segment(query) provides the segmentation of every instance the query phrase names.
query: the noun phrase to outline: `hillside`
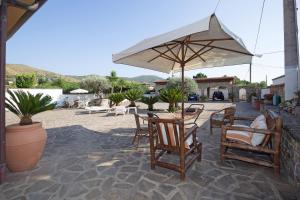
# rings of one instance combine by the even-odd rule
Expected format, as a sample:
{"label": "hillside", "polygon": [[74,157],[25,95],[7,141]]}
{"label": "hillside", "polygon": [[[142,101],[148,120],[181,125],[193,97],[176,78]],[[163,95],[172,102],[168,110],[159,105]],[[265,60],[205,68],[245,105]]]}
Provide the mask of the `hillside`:
{"label": "hillside", "polygon": [[[6,76],[9,78],[14,78],[16,74],[27,73],[36,73],[38,77],[39,76],[43,76],[51,78],[55,78],[60,77],[64,78],[69,81],[75,82],[79,82],[84,79],[93,78],[104,78],[103,76],[97,75],[95,74],[78,76],[74,75],[63,75],[45,70],[44,70],[29,66],[20,64],[7,64],[6,67]],[[125,77],[121,77],[123,78],[130,81],[134,81],[144,83],[152,83],[157,80],[161,80],[162,78],[157,76],[151,75],[141,75],[143,76],[129,77],[131,78]]]}
{"label": "hillside", "polygon": [[15,74],[30,73],[36,73],[38,77],[39,76],[43,76],[51,78],[56,78],[60,77],[64,78],[69,81],[79,82],[78,81],[78,80],[71,77],[68,77],[63,75],[48,71],[40,69],[26,65],[20,64],[6,64],[6,76],[9,78],[15,77],[17,75]]}

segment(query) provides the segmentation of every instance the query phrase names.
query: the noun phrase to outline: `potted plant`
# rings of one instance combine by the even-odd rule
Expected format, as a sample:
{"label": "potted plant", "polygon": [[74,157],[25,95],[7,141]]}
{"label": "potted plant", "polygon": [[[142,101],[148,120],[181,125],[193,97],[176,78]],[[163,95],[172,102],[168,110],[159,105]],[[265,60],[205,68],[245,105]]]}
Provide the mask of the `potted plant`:
{"label": "potted plant", "polygon": [[143,94],[143,92],[141,90],[137,89],[132,89],[128,91],[125,94],[125,98],[129,100],[130,102],[129,108],[130,107],[136,107],[135,101],[136,101],[141,98],[141,97]]}
{"label": "potted plant", "polygon": [[153,110],[153,105],[159,101],[159,97],[157,96],[144,96],[141,98],[141,102],[144,103],[148,105],[148,109],[149,111],[153,111],[154,109]]}
{"label": "potted plant", "polygon": [[123,93],[113,93],[109,95],[108,99],[111,101],[112,105],[118,106],[125,98]]}
{"label": "potted plant", "polygon": [[32,117],[34,115],[45,111],[54,109],[56,104],[51,103],[52,99],[49,95],[44,96],[40,93],[35,95],[33,95],[28,92],[18,91],[14,92],[8,89],[8,93],[10,96],[10,98],[6,97],[6,103],[5,101],[6,108],[16,115],[20,118],[19,124],[13,124],[6,127],[6,161],[8,169],[13,172],[18,172],[22,171],[29,170],[35,167],[37,163],[40,159],[43,153],[47,137],[45,129],[42,126],[42,122],[33,122]]}
{"label": "potted plant", "polygon": [[180,89],[176,88],[167,88],[169,89],[165,89],[160,92],[160,99],[164,102],[165,102],[169,103],[168,112],[175,112],[176,110],[176,103],[180,101],[182,98],[182,93]]}

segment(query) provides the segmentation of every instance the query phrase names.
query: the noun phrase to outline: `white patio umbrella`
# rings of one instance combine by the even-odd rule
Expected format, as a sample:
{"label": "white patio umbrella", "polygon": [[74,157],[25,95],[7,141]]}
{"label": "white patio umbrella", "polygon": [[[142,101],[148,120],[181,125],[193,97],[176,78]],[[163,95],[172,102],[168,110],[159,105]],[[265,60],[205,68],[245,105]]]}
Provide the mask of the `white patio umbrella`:
{"label": "white patio umbrella", "polygon": [[70,91],[71,94],[86,94],[89,92],[87,90],[81,89],[79,89],[81,88]]}
{"label": "white patio umbrella", "polygon": [[[127,49],[117,54],[113,54],[113,63],[124,64],[144,68],[166,73],[175,72],[182,72],[182,90],[184,93],[184,70],[190,70],[194,69],[236,65],[241,64],[250,64],[253,55],[248,51],[240,38],[234,34],[223,25],[214,14],[213,15],[189,25],[183,27],[157,36],[146,39]],[[184,114],[184,101],[182,101],[182,117]]]}

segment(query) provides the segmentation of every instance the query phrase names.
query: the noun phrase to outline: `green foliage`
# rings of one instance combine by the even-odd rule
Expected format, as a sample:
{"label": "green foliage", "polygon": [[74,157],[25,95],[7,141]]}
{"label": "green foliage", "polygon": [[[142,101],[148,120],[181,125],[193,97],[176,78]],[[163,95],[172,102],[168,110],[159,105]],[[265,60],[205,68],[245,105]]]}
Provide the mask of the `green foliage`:
{"label": "green foliage", "polygon": [[[185,78],[185,92],[186,94],[195,93],[197,91],[198,87],[197,83],[192,79],[190,78]],[[172,88],[174,88],[181,89],[181,85],[182,83],[181,78],[170,78],[168,81],[168,82],[166,86],[167,89]]]}
{"label": "green foliage", "polygon": [[10,95],[10,98],[6,97],[6,101],[5,104],[6,108],[10,110],[13,113],[17,115],[20,119],[20,125],[28,125],[33,123],[32,120],[32,116],[38,113],[44,112],[45,111],[54,109],[56,104],[50,102],[52,101],[52,97],[47,95],[45,96],[41,93],[34,95],[30,94],[29,92],[19,91],[14,92],[10,90],[8,90],[8,94]]}
{"label": "green foliage", "polygon": [[252,93],[248,95],[247,100],[249,102],[251,102],[252,98],[253,97],[257,97],[257,94],[254,92],[252,92]]}
{"label": "green foliage", "polygon": [[204,95],[202,95],[201,97],[200,95],[200,100],[201,102],[205,102],[208,101],[208,97]]}
{"label": "green foliage", "polygon": [[94,93],[98,95],[101,93],[108,93],[108,92],[111,87],[111,86],[107,80],[102,78],[89,78],[91,79],[86,79],[80,82],[80,88],[86,89],[87,90],[92,93]]}
{"label": "green foliage", "polygon": [[62,88],[64,93],[68,93],[73,90],[80,88],[80,83],[76,82],[70,82],[65,80],[61,78],[57,78],[59,79],[54,80],[51,85],[54,86],[61,88]]}
{"label": "green foliage", "polygon": [[114,105],[118,106],[125,98],[123,93],[113,93],[109,95],[108,99],[112,102],[113,102]]}
{"label": "green foliage", "polygon": [[109,82],[111,86],[111,93],[114,93],[114,89],[117,85],[119,77],[118,79],[116,71],[112,70],[114,71],[111,71],[110,76],[108,76],[106,77]]}
{"label": "green foliage", "polygon": [[251,83],[248,81],[239,79],[239,78],[235,76],[235,83],[237,86],[241,86],[241,87],[245,86],[257,88],[265,88],[267,87],[267,83],[264,81],[262,81],[258,83],[257,82],[255,83]]}
{"label": "green foliage", "polygon": [[180,89],[176,88],[166,88],[168,89],[161,90],[160,95],[160,99],[164,102],[170,103],[169,104],[168,112],[174,112],[176,111],[175,107],[177,103],[181,100],[182,100],[182,93]]}
{"label": "green foliage", "polygon": [[130,102],[129,108],[130,107],[135,107],[135,101],[139,99],[140,99],[143,94],[143,91],[142,91],[138,89],[130,89],[132,90],[128,90],[125,94],[125,98],[129,100]]}
{"label": "green foliage", "polygon": [[32,74],[28,73],[26,74],[17,74],[16,77],[16,84],[17,88],[33,88],[36,84],[36,76],[33,72]]}
{"label": "green foliage", "polygon": [[193,78],[207,78],[207,75],[203,73],[199,72],[201,73],[197,73],[194,77],[193,75]]}
{"label": "green foliage", "polygon": [[151,96],[145,97],[147,96],[142,96],[141,101],[142,102],[148,105],[148,109],[149,111],[153,111],[154,110],[153,105],[159,101],[159,96]]}

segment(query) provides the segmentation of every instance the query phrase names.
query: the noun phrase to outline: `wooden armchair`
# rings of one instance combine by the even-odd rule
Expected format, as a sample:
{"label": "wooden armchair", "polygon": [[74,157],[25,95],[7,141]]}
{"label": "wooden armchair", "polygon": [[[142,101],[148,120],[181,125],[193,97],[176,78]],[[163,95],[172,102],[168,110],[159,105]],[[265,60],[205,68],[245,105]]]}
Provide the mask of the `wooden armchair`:
{"label": "wooden armchair", "polygon": [[141,123],[140,119],[141,120],[145,121],[144,120],[144,118],[137,114],[134,114],[136,124],[136,128],[135,135],[132,142],[133,145],[136,141],[136,148],[138,148],[140,139],[141,137],[145,137],[149,138],[149,133],[148,124]]}
{"label": "wooden armchair", "polygon": [[[275,173],[279,173],[280,169],[280,146],[282,130],[282,119],[276,114],[273,111],[267,110],[264,114],[266,121],[266,129],[258,129],[240,125],[226,126],[222,126],[221,145],[221,161],[223,162],[226,158],[239,160],[252,163],[269,167],[273,167]],[[239,154],[227,151],[230,149],[240,149],[242,150],[260,153],[268,156],[270,158],[252,158]],[[259,134],[257,133],[263,134],[260,143],[253,145],[253,134]],[[253,120],[253,118],[241,117],[236,117],[235,120]],[[245,137],[244,133],[250,135],[250,138]],[[239,134],[239,137],[234,136],[234,134]]]}
{"label": "wooden armchair", "polygon": [[[192,128],[186,129],[184,127],[184,121],[176,119],[168,119],[150,118],[148,123],[150,132],[149,138],[150,140],[151,167],[151,169],[155,169],[155,166],[159,166],[179,172],[182,180],[185,179],[185,175],[186,171],[193,163],[196,159],[201,160],[201,154],[202,144],[198,142],[196,136],[196,132],[198,127],[195,124]],[[166,152],[170,153],[174,153],[179,155],[179,164],[175,164],[163,161],[160,159]]]}
{"label": "wooden armchair", "polygon": [[232,125],[234,120],[234,116],[236,111],[236,108],[232,106],[233,107],[228,107],[221,110],[215,112],[211,114],[210,119],[210,133],[213,134],[213,128],[221,128],[222,126],[223,125],[230,124]]}

